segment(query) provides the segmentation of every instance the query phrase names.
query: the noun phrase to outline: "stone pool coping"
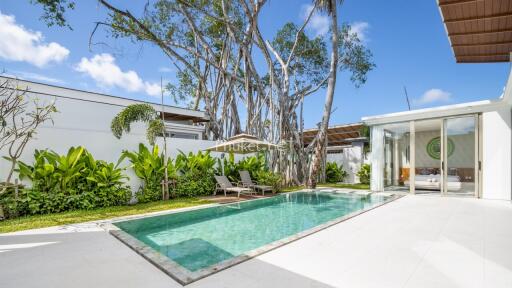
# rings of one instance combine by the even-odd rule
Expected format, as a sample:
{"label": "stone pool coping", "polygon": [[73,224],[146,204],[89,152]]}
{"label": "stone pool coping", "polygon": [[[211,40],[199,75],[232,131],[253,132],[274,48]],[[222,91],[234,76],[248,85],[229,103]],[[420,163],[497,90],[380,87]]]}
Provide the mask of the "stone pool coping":
{"label": "stone pool coping", "polygon": [[[151,217],[157,215],[150,215],[134,217],[111,222],[108,228],[109,233],[119,240],[179,283],[184,286],[213,274],[221,271],[265,253],[303,238],[354,217],[394,201],[405,195],[391,194],[387,200],[362,210],[357,211],[332,220],[317,226],[282,239],[273,242],[253,250],[247,252],[209,267],[195,271],[190,271],[171,259],[163,255],[134,237],[113,225],[114,223],[141,218]],[[227,204],[208,205],[175,211],[167,213],[158,213],[161,215],[178,213],[186,211],[208,208],[214,206],[234,205],[232,202]],[[327,188],[323,188],[321,192],[330,192],[339,193],[336,188],[331,189]],[[306,192],[310,189],[305,190],[295,191],[289,193]],[[266,198],[250,200],[247,201],[258,201]]]}

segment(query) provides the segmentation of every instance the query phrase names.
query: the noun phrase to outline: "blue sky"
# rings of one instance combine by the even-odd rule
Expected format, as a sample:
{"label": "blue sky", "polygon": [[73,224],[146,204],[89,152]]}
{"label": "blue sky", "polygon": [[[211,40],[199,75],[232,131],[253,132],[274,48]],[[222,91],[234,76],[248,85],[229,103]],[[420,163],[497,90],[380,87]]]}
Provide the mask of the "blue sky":
{"label": "blue sky", "polygon": [[[367,83],[358,89],[351,84],[347,75],[342,73],[338,78],[331,125],[356,122],[365,116],[402,111],[407,109],[403,88],[405,84],[414,109],[419,108],[496,98],[502,93],[510,68],[508,63],[480,64],[456,64],[455,60],[435,1],[403,1],[347,0],[339,10],[339,21],[352,23],[374,55],[375,69],[369,73]],[[123,39],[109,39],[100,31],[94,39],[106,42],[110,46],[96,45],[90,50],[88,46],[89,36],[94,27],[94,22],[105,18],[105,11],[94,1],[79,1],[75,11],[70,11],[67,15],[73,30],[57,27],[48,27],[39,18],[42,12],[39,6],[30,5],[29,1],[3,0],[0,4],[0,45],[0,69],[4,69],[6,73],[31,80],[85,90],[101,92],[124,97],[158,102],[160,76],[171,82],[174,78],[174,72],[167,57],[156,48],[148,44],[133,43]],[[265,39],[272,39],[277,29],[287,22],[301,22],[305,8],[311,1],[293,1],[269,0],[269,4],[262,12],[260,21]],[[305,127],[313,127],[321,118],[325,91],[320,91],[305,100]],[[308,33],[315,35],[325,32],[325,17],[318,14],[308,29]],[[141,3],[128,8],[138,11],[146,1],[132,1]],[[104,77],[105,70],[114,78]]]}

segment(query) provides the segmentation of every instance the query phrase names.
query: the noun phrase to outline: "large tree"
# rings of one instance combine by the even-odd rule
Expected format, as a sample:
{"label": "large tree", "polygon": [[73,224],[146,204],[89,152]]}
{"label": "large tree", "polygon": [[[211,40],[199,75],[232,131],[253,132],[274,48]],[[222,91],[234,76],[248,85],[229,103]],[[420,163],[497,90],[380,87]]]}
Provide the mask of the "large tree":
{"label": "large tree", "polygon": [[[304,184],[308,174],[312,175],[309,182],[313,186],[319,168],[332,106],[337,70],[346,70],[352,73],[352,81],[358,85],[365,82],[367,72],[372,69],[371,54],[347,25],[339,26],[335,13],[337,3],[328,0],[316,1],[303,22],[286,24],[273,35],[273,40],[268,39],[261,33],[259,16],[267,0],[216,0],[210,1],[158,0],[136,13],[120,4],[115,5],[106,0],[97,0],[109,13],[109,17],[97,23],[91,38],[94,42],[94,31],[103,26],[113,37],[125,37],[137,42],[147,42],[159,47],[176,69],[178,81],[167,86],[174,98],[186,102],[192,109],[204,109],[211,121],[206,124],[208,138],[212,140],[224,139],[244,131],[287,148],[271,155],[273,169],[284,173],[286,183]],[[304,98],[327,86],[324,111],[318,135],[310,146],[304,147],[302,139],[303,122],[302,118]],[[331,41],[323,37],[309,37],[304,31],[312,17],[319,9],[329,14],[331,21]],[[45,19],[50,18],[52,12],[57,19],[64,19],[64,23],[55,20],[58,25],[67,25],[63,12],[73,0],[38,0],[43,5],[52,4],[45,11]],[[314,153],[311,170],[310,168],[310,153]],[[241,119],[245,116],[245,124]]]}
{"label": "large tree", "polygon": [[326,157],[325,151],[327,140],[327,134],[330,118],[332,111],[332,106],[336,86],[337,74],[338,69],[342,70],[347,69],[351,70],[352,74],[351,80],[358,86],[365,82],[367,73],[375,66],[369,59],[371,55],[369,51],[360,47],[360,41],[355,33],[350,33],[350,28],[345,26],[339,34],[337,14],[337,2],[343,3],[343,0],[315,0],[314,3],[323,11],[329,15],[330,21],[331,47],[331,56],[324,107],[322,118],[318,131],[307,183],[308,188],[315,188],[322,160]]}

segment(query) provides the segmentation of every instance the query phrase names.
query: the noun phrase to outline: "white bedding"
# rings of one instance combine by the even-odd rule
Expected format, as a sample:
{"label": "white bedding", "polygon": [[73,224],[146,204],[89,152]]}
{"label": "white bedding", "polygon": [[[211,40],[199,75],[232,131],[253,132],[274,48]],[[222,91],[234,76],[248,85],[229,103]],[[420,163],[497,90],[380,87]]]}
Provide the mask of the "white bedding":
{"label": "white bedding", "polygon": [[[429,175],[415,175],[415,189],[427,189],[440,190],[441,186],[441,174],[431,174]],[[460,190],[462,185],[459,176],[449,175],[447,177],[447,185],[449,190]],[[406,180],[404,183],[406,186],[410,186],[410,181]]]}

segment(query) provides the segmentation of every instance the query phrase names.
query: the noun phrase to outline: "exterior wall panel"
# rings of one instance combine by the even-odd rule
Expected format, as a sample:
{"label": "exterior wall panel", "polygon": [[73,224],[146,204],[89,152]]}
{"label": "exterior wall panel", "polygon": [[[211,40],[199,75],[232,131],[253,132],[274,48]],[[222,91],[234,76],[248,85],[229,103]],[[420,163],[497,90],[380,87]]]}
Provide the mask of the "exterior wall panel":
{"label": "exterior wall panel", "polygon": [[483,113],[482,142],[482,198],[487,199],[492,199],[511,200],[511,193],[512,188],[511,184],[512,166],[511,162],[512,156],[512,145],[511,140],[512,136],[511,129],[511,113],[510,108],[505,107],[496,111]]}

